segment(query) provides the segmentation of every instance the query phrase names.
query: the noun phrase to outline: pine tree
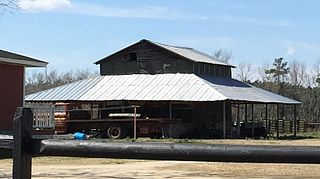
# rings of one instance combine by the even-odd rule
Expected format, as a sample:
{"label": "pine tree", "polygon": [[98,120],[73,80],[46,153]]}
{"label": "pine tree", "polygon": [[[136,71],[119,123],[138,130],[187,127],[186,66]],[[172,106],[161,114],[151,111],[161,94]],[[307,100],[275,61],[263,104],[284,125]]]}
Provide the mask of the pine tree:
{"label": "pine tree", "polygon": [[265,73],[268,75],[272,75],[272,76],[276,81],[278,84],[283,83],[286,76],[289,73],[290,69],[287,65],[288,64],[287,62],[283,62],[283,58],[276,58],[273,64],[274,68],[269,69],[265,70]]}

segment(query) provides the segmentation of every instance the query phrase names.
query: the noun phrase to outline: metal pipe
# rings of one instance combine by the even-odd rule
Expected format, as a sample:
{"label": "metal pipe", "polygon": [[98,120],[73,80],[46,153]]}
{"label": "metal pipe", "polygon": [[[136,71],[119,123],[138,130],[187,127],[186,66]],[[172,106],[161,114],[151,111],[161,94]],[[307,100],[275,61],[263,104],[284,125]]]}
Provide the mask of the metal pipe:
{"label": "metal pipe", "polygon": [[167,143],[150,143],[128,142],[103,142],[81,141],[77,141],[65,140],[61,141],[53,140],[43,140],[41,143],[41,149],[38,155],[51,156],[66,156],[89,157],[117,158],[128,159],[141,159],[164,160],[200,161],[225,162],[254,162],[277,163],[320,163],[320,147],[310,146],[282,146],[260,145],[224,145],[220,144],[216,145],[200,144],[189,144]]}

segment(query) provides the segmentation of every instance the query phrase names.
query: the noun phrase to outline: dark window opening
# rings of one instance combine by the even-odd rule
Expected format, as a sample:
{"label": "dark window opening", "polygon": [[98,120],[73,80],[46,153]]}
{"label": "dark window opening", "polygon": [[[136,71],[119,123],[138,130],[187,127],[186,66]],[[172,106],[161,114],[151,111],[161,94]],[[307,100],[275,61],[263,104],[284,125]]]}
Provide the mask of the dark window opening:
{"label": "dark window opening", "polygon": [[131,52],[133,53],[129,53],[129,54],[130,59],[128,60],[133,61],[137,61],[137,53],[135,52]]}
{"label": "dark window opening", "polygon": [[172,104],[172,117],[175,119],[181,119],[181,122],[186,123],[191,123],[192,121],[192,105],[187,103],[182,103],[180,104]]}

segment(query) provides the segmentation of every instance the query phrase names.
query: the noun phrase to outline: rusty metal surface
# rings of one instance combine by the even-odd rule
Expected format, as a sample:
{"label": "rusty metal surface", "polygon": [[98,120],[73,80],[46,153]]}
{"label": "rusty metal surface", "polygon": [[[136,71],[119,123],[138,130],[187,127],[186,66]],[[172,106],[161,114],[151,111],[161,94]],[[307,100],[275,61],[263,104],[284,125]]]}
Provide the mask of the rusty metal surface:
{"label": "rusty metal surface", "polygon": [[156,75],[142,74],[138,74],[134,75],[118,75],[102,76],[80,81],[44,91],[29,95],[25,98],[27,102],[37,102],[41,101],[45,102],[56,101],[105,101],[120,100],[165,101],[217,101],[228,100],[267,103],[300,104],[300,102],[257,88],[236,80],[230,78],[226,78],[206,76],[199,76],[192,74],[160,74]]}

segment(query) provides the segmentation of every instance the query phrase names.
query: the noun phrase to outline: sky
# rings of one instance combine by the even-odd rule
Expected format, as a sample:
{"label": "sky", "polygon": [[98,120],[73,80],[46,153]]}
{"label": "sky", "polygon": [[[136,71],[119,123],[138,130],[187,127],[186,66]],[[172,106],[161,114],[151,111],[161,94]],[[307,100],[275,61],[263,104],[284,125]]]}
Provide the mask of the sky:
{"label": "sky", "polygon": [[72,70],[87,69],[98,72],[99,67],[92,63],[142,39],[147,39],[166,44],[191,47],[211,55],[217,50],[222,48],[232,52],[232,58],[230,63],[237,66],[240,62],[248,62],[256,66],[267,64],[272,64],[275,58],[282,57],[289,63],[294,60],[303,61],[310,70],[316,60],[320,59],[320,1],[284,0],[139,0],[21,0],[17,2],[21,10],[4,13],[0,18],[0,49],[25,55],[49,62],[48,68],[64,72]]}

